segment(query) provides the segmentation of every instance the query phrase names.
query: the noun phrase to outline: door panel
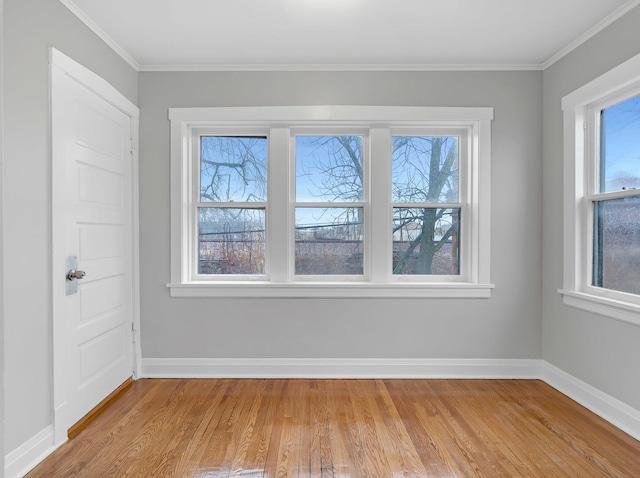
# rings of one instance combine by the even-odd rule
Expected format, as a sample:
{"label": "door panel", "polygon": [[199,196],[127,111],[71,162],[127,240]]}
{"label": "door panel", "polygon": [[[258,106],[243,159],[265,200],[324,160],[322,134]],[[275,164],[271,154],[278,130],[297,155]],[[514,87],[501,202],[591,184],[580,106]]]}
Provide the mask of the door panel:
{"label": "door panel", "polygon": [[112,224],[81,224],[79,227],[79,259],[83,261],[102,259],[111,259],[115,257],[122,257],[124,253],[124,231],[122,225]]}
{"label": "door panel", "polygon": [[99,372],[106,368],[118,365],[118,361],[122,360],[125,354],[125,346],[126,334],[121,323],[114,328],[94,337],[87,341],[79,344],[81,369],[80,380],[81,385],[96,377]]}
{"label": "door panel", "polygon": [[77,82],[63,76],[53,108],[54,144],[63,144],[62,165],[53,165],[64,168],[64,179],[53,194],[62,198],[54,217],[60,217],[64,223],[64,239],[62,243],[65,256],[77,256],[79,269],[87,273],[78,283],[78,293],[57,299],[62,301],[67,345],[65,354],[68,373],[67,427],[73,425],[133,374],[133,350],[132,337],[133,307],[132,158],[131,151],[132,121],[130,117]]}
{"label": "door panel", "polygon": [[123,205],[123,179],[121,175],[115,174],[103,169],[94,168],[83,165],[79,167],[78,176],[79,181],[78,188],[78,198],[80,202],[87,203],[92,203],[96,205],[122,207]]}
{"label": "door panel", "polygon": [[114,276],[103,280],[95,281],[79,286],[80,304],[80,320],[83,321],[94,319],[98,316],[115,309],[122,309],[125,304],[126,299],[123,292],[124,284],[123,276]]}

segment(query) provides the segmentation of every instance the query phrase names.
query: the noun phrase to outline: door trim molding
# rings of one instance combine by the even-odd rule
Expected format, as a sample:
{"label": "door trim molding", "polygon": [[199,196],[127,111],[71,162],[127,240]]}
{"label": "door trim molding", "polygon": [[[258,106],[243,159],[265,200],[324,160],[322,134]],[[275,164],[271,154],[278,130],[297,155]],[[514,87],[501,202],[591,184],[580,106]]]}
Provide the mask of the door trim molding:
{"label": "door trim molding", "polygon": [[67,78],[78,83],[126,115],[130,118],[132,145],[131,193],[132,215],[132,289],[133,350],[134,362],[131,367],[135,378],[141,370],[141,348],[139,336],[140,324],[139,273],[139,225],[137,220],[139,213],[138,151],[139,109],[129,100],[109,83],[98,75],[53,47],[49,49],[50,99],[51,209],[51,244],[50,255],[52,276],[51,283],[52,347],[52,385],[54,446],[58,446],[67,440],[67,430],[71,426],[68,407],[68,391],[69,383],[66,366],[66,325],[64,319],[64,306],[58,298],[64,296],[64,285],[60,278],[64,276],[64,261],[60,260],[64,237],[64,218],[60,213],[58,206],[61,202],[60,184],[64,184],[64,170],[57,165],[64,164],[59,160],[62,154],[61,146],[56,141],[57,126],[53,120],[53,111],[59,98],[62,81]]}

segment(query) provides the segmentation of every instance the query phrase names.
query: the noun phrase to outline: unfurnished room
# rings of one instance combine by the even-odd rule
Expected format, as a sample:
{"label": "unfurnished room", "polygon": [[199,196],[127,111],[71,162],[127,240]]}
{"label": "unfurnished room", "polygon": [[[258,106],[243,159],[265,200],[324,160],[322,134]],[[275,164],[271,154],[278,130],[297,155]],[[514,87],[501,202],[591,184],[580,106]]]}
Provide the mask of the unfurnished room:
{"label": "unfurnished room", "polygon": [[640,477],[640,0],[179,0],[0,0],[0,152],[0,327],[2,354],[0,409],[0,476],[16,477],[401,477]]}

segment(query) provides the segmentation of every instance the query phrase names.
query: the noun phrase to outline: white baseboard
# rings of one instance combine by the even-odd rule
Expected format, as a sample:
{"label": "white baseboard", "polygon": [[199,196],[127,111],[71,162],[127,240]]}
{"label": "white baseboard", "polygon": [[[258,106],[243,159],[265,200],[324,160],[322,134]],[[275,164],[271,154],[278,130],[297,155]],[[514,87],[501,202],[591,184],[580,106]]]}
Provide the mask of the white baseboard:
{"label": "white baseboard", "polygon": [[53,442],[53,433],[54,435],[53,425],[49,425],[44,429],[11,452],[5,456],[5,465],[4,476],[7,478],[17,478],[22,477],[31,470],[55,450]]}
{"label": "white baseboard", "polygon": [[640,441],[640,411],[635,409],[611,396],[569,374],[547,362],[542,361],[542,380],[565,395],[577,402],[607,421],[636,439]]}
{"label": "white baseboard", "polygon": [[509,378],[534,379],[541,377],[541,361],[526,359],[399,359],[301,359],[297,358],[241,359],[220,359],[148,358],[142,360],[142,378],[380,378],[468,378],[505,379]]}

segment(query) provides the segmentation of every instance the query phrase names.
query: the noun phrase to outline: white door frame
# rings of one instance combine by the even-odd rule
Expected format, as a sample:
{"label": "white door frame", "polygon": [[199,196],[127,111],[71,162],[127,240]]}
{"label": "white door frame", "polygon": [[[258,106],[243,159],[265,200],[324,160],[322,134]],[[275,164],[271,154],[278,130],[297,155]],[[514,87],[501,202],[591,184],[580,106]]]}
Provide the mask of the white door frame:
{"label": "white door frame", "polygon": [[[71,392],[70,388],[69,369],[67,362],[66,325],[65,307],[60,298],[64,297],[65,277],[65,261],[64,252],[65,220],[61,207],[63,198],[62,189],[65,183],[63,153],[56,141],[56,125],[51,121],[51,215],[52,325],[52,383],[54,446],[58,446],[67,440],[67,430],[74,424],[70,422],[68,404]],[[128,116],[131,124],[132,152],[131,174],[132,228],[132,284],[133,356],[132,371],[135,379],[141,370],[141,347],[139,338],[140,322],[139,277],[139,223],[138,142],[139,109],[115,88],[102,78],[54,48],[50,48],[50,88],[52,108],[56,106],[61,74],[77,82]]]}

